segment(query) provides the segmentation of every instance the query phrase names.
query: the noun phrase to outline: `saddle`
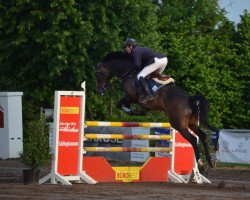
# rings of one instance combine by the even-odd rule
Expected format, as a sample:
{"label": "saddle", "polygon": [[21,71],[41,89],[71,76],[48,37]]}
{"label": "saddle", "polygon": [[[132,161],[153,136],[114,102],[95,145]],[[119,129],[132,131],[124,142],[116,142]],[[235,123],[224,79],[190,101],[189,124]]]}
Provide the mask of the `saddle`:
{"label": "saddle", "polygon": [[165,75],[161,74],[157,71],[155,72],[154,72],[150,74],[146,77],[146,80],[150,80],[151,79],[155,81],[157,83],[164,85],[168,84],[172,82],[174,83],[174,79],[169,75]]}
{"label": "saddle", "polygon": [[[174,83],[174,79],[169,75],[164,75],[157,73],[153,72],[145,78],[146,81],[149,87],[149,89],[152,95],[162,87],[165,85],[172,83]],[[137,83],[137,78],[135,78],[135,84],[137,89],[137,93],[140,94],[141,90],[141,89],[138,82]]]}

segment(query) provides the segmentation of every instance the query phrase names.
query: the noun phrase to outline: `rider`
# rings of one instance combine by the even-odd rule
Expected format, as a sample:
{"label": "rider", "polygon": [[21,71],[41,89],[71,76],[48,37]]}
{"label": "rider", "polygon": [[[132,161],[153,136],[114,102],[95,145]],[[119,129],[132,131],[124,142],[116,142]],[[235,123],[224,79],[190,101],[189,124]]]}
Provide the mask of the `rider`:
{"label": "rider", "polygon": [[[136,40],[129,37],[126,41],[124,46],[125,50],[128,54],[132,54],[134,61],[136,65],[141,71],[138,73],[137,78],[138,81],[143,93],[139,98],[139,102],[141,103],[145,103],[148,101],[153,100],[153,97],[149,90],[148,85],[145,80],[145,77],[155,71],[158,70],[160,74],[162,73],[167,65],[168,61],[167,57],[161,54],[157,53],[150,49],[146,47],[142,47],[138,46]],[[145,66],[142,66],[142,63],[145,63]]]}

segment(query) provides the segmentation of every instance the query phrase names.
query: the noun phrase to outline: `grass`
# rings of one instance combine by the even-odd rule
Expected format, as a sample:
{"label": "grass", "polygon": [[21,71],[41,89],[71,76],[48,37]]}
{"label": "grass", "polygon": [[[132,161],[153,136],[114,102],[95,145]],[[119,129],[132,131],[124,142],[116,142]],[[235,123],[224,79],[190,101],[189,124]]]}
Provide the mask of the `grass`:
{"label": "grass", "polygon": [[218,162],[216,164],[217,169],[218,168],[243,168],[250,169],[250,164],[233,163]]}

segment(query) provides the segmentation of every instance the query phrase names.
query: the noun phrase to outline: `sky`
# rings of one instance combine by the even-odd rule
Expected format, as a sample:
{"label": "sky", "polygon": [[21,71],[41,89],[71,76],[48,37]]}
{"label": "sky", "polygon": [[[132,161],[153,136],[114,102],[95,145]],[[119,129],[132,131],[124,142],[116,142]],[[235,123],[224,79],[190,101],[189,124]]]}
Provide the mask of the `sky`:
{"label": "sky", "polygon": [[226,16],[230,21],[234,21],[236,24],[240,22],[240,15],[242,15],[244,10],[246,9],[249,13],[250,11],[250,0],[220,0],[219,3],[221,8],[224,8],[228,13],[227,12]]}

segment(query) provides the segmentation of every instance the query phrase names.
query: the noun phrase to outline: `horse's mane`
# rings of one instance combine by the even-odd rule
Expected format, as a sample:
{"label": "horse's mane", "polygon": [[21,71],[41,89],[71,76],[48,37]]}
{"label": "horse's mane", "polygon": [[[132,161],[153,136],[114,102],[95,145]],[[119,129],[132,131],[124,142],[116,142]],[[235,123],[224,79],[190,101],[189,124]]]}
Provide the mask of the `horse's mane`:
{"label": "horse's mane", "polygon": [[112,52],[108,54],[103,58],[102,62],[106,62],[112,59],[123,59],[129,56],[128,54],[122,51],[115,51],[117,52]]}
{"label": "horse's mane", "polygon": [[121,51],[115,51],[117,52],[112,52],[106,55],[103,59],[101,63],[106,63],[105,67],[113,74],[118,77],[124,77],[124,75],[129,75],[133,73],[138,70],[138,67],[134,64],[133,57],[129,54],[125,52]]}

